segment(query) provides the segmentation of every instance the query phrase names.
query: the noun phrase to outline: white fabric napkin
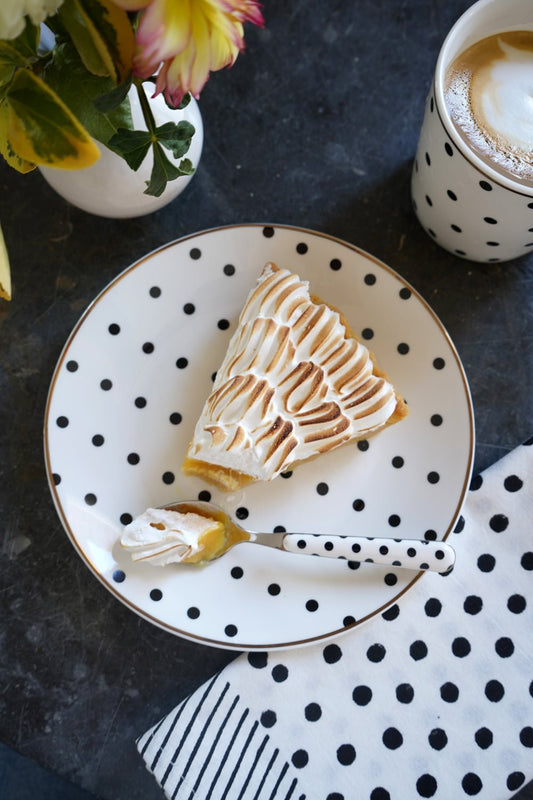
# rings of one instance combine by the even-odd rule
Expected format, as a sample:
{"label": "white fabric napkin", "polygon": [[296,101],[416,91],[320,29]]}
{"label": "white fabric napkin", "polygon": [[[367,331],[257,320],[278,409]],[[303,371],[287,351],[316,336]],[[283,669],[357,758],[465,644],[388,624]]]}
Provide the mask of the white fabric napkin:
{"label": "white fabric napkin", "polygon": [[456,568],[448,577],[428,572],[400,601],[375,619],[327,643],[299,649],[240,656],[138,739],[138,750],[168,798],[214,800],[412,800],[427,798],[454,800],[466,797],[500,800],[512,795],[533,776],[533,439],[519,447],[472,481],[461,519],[450,541],[457,550]]}

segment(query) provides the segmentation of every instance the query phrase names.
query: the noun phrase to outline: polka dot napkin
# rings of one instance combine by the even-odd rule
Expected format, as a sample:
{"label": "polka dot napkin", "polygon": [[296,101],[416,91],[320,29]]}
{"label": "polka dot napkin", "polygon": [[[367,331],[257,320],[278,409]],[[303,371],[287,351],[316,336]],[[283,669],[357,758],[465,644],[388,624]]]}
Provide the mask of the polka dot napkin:
{"label": "polka dot napkin", "polygon": [[419,797],[458,800],[464,796],[498,800],[509,797],[533,777],[533,539],[530,532],[533,515],[533,438],[473,480],[462,515],[451,540],[457,551],[456,569],[447,577],[428,572],[406,596],[379,617],[331,642],[300,649],[242,655],[137,740],[139,752],[169,799],[230,800],[415,800]]}

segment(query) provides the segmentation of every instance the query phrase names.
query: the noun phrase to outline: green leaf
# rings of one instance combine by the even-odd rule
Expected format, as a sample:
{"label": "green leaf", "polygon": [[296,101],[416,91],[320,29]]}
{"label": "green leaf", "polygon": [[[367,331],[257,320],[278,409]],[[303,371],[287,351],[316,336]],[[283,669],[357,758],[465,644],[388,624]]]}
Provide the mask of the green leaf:
{"label": "green leaf", "polygon": [[194,126],[186,121],[180,121],[178,124],[169,122],[157,128],[155,132],[158,140],[164,147],[172,151],[174,158],[181,158],[189,149],[195,130]]}
{"label": "green leaf", "polygon": [[193,171],[192,164],[188,159],[184,159],[179,166],[174,165],[165,154],[160,144],[156,142],[152,144],[153,156],[153,165],[150,180],[147,184],[147,188],[144,193],[153,196],[159,197],[165,189],[168,181],[173,180],[179,177],[191,174]]}
{"label": "green leaf", "polygon": [[125,82],[105,93],[95,98],[94,105],[97,110],[103,113],[107,113],[118,107],[125,100],[132,85],[132,75]]}
{"label": "green leaf", "polygon": [[14,39],[8,41],[4,40],[0,40],[0,87],[5,86],[11,79],[16,68],[22,66],[29,66],[37,57],[37,51],[39,39],[39,29],[28,21],[24,30],[19,36]]}
{"label": "green leaf", "polygon": [[58,12],[61,23],[68,32],[86,68],[95,75],[110,77],[116,85],[124,82],[130,74],[135,44],[133,29],[127,13],[109,0],[65,0]]}
{"label": "green leaf", "polygon": [[123,97],[120,105],[107,111],[100,108],[97,102],[100,98],[116,91],[113,81],[109,78],[96,76],[87,72],[76,50],[71,42],[64,42],[54,48],[52,61],[46,66],[44,74],[45,81],[67,105],[93,137],[104,144],[108,144],[111,137],[121,128],[133,128],[129,101]]}
{"label": "green leaf", "polygon": [[134,131],[125,129],[121,129],[108,141],[108,147],[122,157],[127,162],[131,169],[136,171],[140,166],[149,151],[152,140],[151,134],[147,131]]}
{"label": "green leaf", "polygon": [[89,166],[99,158],[99,150],[87,132],[58,96],[39,78],[28,69],[18,69],[8,87],[0,107],[2,111],[2,142],[8,155],[13,153],[22,161],[71,169],[77,169]]}

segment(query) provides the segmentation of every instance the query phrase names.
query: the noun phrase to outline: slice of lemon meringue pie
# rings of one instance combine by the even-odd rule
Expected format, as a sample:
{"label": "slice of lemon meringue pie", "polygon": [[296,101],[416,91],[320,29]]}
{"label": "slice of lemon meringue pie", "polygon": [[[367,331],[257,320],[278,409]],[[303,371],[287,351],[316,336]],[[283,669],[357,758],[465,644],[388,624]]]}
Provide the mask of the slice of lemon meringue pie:
{"label": "slice of lemon meringue pie", "polygon": [[246,301],[210,394],[199,417],[182,469],[185,474],[200,477],[226,491],[232,491],[254,481],[269,481],[303,462],[350,442],[359,440],[407,416],[406,404],[368,350],[356,337],[339,311],[310,294],[308,283],[286,269],[268,262]]}

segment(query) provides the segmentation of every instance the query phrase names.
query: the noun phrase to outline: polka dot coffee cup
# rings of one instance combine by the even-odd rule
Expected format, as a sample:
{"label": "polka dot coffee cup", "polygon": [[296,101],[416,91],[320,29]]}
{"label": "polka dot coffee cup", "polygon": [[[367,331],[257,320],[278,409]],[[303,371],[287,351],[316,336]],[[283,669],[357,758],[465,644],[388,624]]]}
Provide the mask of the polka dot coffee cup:
{"label": "polka dot coffee cup", "polygon": [[461,258],[481,262],[507,261],[527,254],[533,250],[533,185],[527,185],[497,171],[478,155],[459,134],[452,120],[444,98],[445,78],[447,69],[457,56],[477,41],[505,30],[533,30],[533,5],[530,0],[478,0],[460,17],[445,39],[438,57],[433,83],[427,99],[425,113],[412,173],[411,191],[414,210],[422,226],[438,245]]}

